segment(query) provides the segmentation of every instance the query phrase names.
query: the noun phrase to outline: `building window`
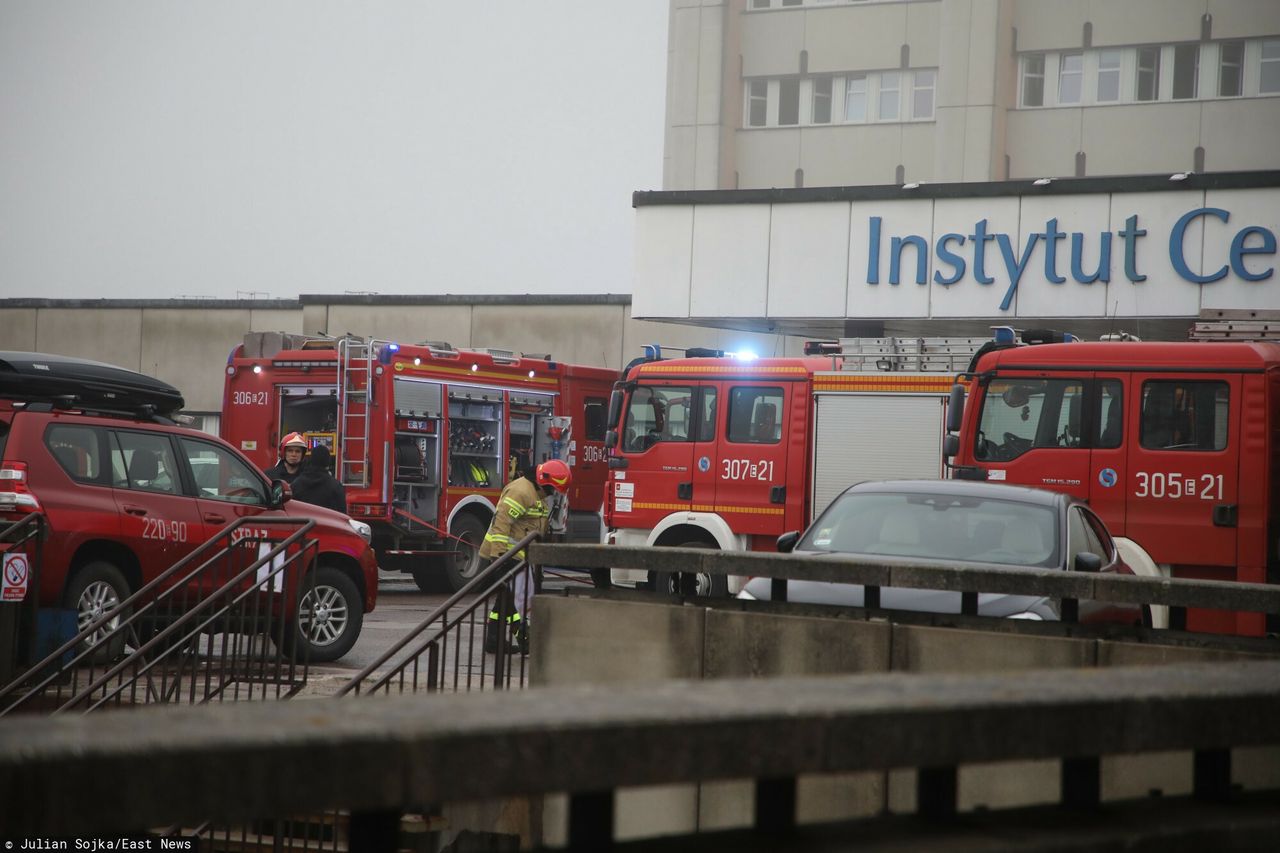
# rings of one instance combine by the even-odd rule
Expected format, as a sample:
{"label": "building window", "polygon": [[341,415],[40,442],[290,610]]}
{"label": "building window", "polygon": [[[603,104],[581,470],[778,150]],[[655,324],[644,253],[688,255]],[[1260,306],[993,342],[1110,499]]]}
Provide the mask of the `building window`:
{"label": "building window", "polygon": [[813,80],[812,111],[812,124],[828,124],[831,120],[832,90],[832,77],[818,77]]}
{"label": "building window", "polygon": [[1136,101],[1148,101],[1157,100],[1159,93],[1160,47],[1156,46],[1138,48],[1137,54]]}
{"label": "building window", "polygon": [[783,7],[787,7],[798,6],[802,5],[803,0],[782,0],[781,4]]}
{"label": "building window", "polygon": [[1271,94],[1280,93],[1280,40],[1264,40],[1261,45],[1261,68],[1259,94]]}
{"label": "building window", "polygon": [[766,9],[770,7],[770,0],[751,0],[751,9]]}
{"label": "building window", "polygon": [[936,83],[936,71],[928,70],[914,71],[913,78],[912,119],[932,119],[934,115],[934,107]]}
{"label": "building window", "polygon": [[900,115],[901,85],[901,75],[897,72],[885,72],[880,75],[879,82],[878,113],[877,118],[882,121],[891,121],[898,120]]}
{"label": "building window", "polygon": [[1023,57],[1022,74],[1022,106],[1026,107],[1037,106],[1043,106],[1044,100],[1045,54],[1030,54]]}
{"label": "building window", "polygon": [[779,81],[779,105],[778,124],[787,126],[799,124],[799,79]]}
{"label": "building window", "polygon": [[853,76],[846,79],[845,107],[845,121],[852,122],[866,122],[867,90],[867,80],[865,76]]}
{"label": "building window", "polygon": [[1080,103],[1082,96],[1083,64],[1083,53],[1067,53],[1061,55],[1060,60],[1058,88],[1058,104],[1076,104]]}
{"label": "building window", "polygon": [[1097,102],[1114,102],[1119,100],[1120,94],[1120,79],[1123,54],[1121,50],[1103,50],[1098,53],[1097,96]]}
{"label": "building window", "polygon": [[1199,59],[1199,44],[1182,44],[1174,47],[1173,91],[1172,95],[1173,99],[1193,99],[1197,97],[1198,91]]}
{"label": "building window", "polygon": [[765,127],[767,120],[767,100],[768,82],[763,80],[753,80],[748,83],[748,127]]}
{"label": "building window", "polygon": [[1218,93],[1220,97],[1234,97],[1242,95],[1244,46],[1244,41],[1225,42],[1220,45],[1219,82]]}

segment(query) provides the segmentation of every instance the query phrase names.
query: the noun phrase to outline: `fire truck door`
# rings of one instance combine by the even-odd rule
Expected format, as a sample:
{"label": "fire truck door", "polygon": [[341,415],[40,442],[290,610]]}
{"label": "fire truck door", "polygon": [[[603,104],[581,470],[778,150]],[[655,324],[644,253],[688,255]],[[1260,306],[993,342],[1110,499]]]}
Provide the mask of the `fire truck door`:
{"label": "fire truck door", "polygon": [[[1157,562],[1206,566],[1235,567],[1237,560],[1237,515],[1241,385],[1239,376],[1195,374],[1134,374],[1132,379],[1130,401],[1127,408],[1132,424],[1128,431],[1127,534],[1150,552]],[[1210,572],[1204,576],[1234,579],[1233,575]]]}
{"label": "fire truck door", "polygon": [[988,384],[983,398],[975,458],[989,468],[989,480],[1043,488],[1067,493],[1082,499],[1089,498],[1090,453],[1083,440],[1085,417],[1085,390],[1089,374],[1078,374],[1065,377],[1051,377],[1008,375],[997,376]]}
{"label": "fire truck door", "polygon": [[695,394],[694,385],[653,384],[637,386],[629,398],[618,449],[628,466],[617,471],[611,486],[614,513],[622,527],[652,528],[670,513],[692,508],[694,491],[693,444],[689,432]]}
{"label": "fire truck door", "polygon": [[1090,506],[1103,520],[1113,535],[1126,535],[1126,484],[1128,480],[1127,447],[1125,432],[1129,417],[1124,409],[1133,392],[1127,387],[1128,377],[1124,374],[1096,374],[1085,411],[1089,420],[1085,433],[1091,447],[1087,492]]}
{"label": "fire truck door", "polygon": [[[719,409],[726,414],[721,418],[716,453],[711,460],[715,483],[715,508],[737,533],[752,535],[778,535],[786,530],[790,404],[794,388],[789,384],[769,385],[726,382],[721,385]],[[701,456],[697,460],[700,468],[705,457]]]}

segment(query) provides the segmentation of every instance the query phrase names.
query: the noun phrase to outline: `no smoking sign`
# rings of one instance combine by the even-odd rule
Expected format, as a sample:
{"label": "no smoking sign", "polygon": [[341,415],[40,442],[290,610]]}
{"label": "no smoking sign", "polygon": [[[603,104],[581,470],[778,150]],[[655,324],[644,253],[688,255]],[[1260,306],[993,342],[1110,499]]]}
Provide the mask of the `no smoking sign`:
{"label": "no smoking sign", "polygon": [[27,555],[19,553],[4,554],[3,563],[2,579],[3,585],[0,594],[0,601],[22,601],[27,593],[30,573]]}

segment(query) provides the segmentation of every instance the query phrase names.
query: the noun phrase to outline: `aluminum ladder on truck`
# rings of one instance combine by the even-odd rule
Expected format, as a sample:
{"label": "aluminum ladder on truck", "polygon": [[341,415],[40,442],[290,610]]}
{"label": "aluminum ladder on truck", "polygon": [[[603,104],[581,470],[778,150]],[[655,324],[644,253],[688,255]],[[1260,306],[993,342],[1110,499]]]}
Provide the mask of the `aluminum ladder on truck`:
{"label": "aluminum ladder on truck", "polygon": [[338,340],[338,365],[337,386],[339,406],[339,434],[337,444],[337,476],[343,485],[369,486],[369,460],[370,406],[374,362],[380,341],[349,337]]}

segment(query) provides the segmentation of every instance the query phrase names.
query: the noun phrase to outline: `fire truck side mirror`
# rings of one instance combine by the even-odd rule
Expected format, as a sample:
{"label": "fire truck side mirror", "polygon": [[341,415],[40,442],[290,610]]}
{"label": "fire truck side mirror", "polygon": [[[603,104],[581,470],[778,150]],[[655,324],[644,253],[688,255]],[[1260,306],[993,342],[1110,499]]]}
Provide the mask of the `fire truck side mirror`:
{"label": "fire truck side mirror", "polygon": [[960,431],[966,394],[964,386],[957,384],[951,388],[949,399],[946,423],[946,429],[948,433],[955,433]]}
{"label": "fire truck side mirror", "polygon": [[958,455],[960,447],[959,438],[955,433],[951,432],[944,435],[942,448],[944,458],[952,458]]}
{"label": "fire truck side mirror", "polygon": [[281,509],[285,503],[292,499],[292,493],[290,485],[282,480],[272,480],[270,496],[270,509]]}
{"label": "fire truck side mirror", "polygon": [[610,448],[614,448],[617,446],[619,437],[617,430],[611,429],[606,431],[604,441],[605,447]]}

